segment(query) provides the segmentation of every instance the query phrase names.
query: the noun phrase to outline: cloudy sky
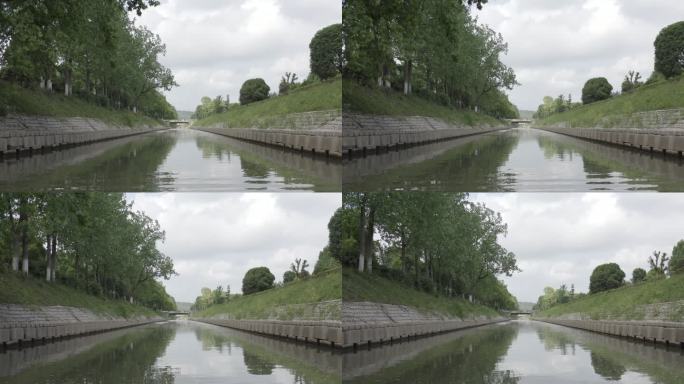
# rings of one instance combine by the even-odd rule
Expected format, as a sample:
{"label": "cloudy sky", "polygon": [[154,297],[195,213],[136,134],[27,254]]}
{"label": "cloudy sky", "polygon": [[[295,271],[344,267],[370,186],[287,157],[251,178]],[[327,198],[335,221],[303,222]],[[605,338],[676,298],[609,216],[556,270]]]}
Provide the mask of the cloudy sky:
{"label": "cloudy sky", "polygon": [[160,36],[167,47],[167,56],[161,59],[162,63],[173,71],[180,86],[167,94],[168,99],[178,110],[193,110],[203,96],[230,95],[231,102],[239,101],[239,88],[246,79],[257,77],[264,78],[273,91],[277,91],[281,76],[286,72],[296,72],[301,80],[309,74],[309,43],[316,31],[328,25],[341,22],[341,2],[336,0],[162,0],[160,6],[146,10],[137,21],[138,25],[145,25]]}
{"label": "cloudy sky", "polygon": [[296,258],[306,259],[309,263],[311,272],[320,252],[328,241],[327,223],[334,212],[341,204],[341,194],[258,193],[248,194],[231,193],[213,194],[185,193],[162,193],[127,194],[127,200],[134,201],[134,208],[157,220],[166,232],[166,240],[159,248],[172,258],[178,275],[164,282],[168,292],[178,301],[193,302],[202,287],[230,286],[233,293],[241,293],[242,279],[246,271],[252,267],[267,266],[276,277],[276,281],[281,281],[283,273]]}
{"label": "cloudy sky", "polygon": [[631,69],[638,71],[647,79],[653,70],[654,56],[653,41],[662,28],[674,22],[681,21],[684,14],[684,0],[577,0],[569,1],[547,0],[489,0],[482,11],[474,10],[481,22],[487,24],[500,33],[509,44],[509,54],[503,61],[515,70],[521,85],[510,93],[511,101],[521,109],[536,110],[545,95],[554,96],[572,94],[573,100],[581,101],[581,89],[585,81],[592,77],[604,76],[618,91],[625,74]]}
{"label": "cloudy sky", "polygon": [[504,194],[477,194],[471,196],[473,200],[483,202],[489,207],[502,213],[503,218],[508,224],[508,236],[501,241],[503,245],[516,254],[519,266],[524,271],[504,279],[510,290],[520,301],[536,302],[546,285],[557,288],[562,284],[575,285],[576,291],[588,292],[590,273],[597,265],[608,262],[618,263],[629,278],[633,269],[637,267],[647,269],[647,259],[655,249],[670,254],[675,243],[684,238],[684,194],[597,193],[581,194],[557,194],[508,193]]}

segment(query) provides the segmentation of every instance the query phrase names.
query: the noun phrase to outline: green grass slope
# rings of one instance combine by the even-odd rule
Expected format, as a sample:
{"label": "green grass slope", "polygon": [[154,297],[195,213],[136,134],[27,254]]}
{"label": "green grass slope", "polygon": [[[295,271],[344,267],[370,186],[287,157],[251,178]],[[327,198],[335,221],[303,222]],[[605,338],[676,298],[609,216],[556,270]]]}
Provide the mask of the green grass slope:
{"label": "green grass slope", "polygon": [[618,125],[626,117],[633,113],[647,111],[669,109],[684,108],[684,75],[680,77],[643,86],[632,92],[616,96],[609,99],[578,107],[567,112],[553,115],[547,118],[535,121],[535,126],[548,126],[563,122],[569,123],[573,127],[593,127],[600,123],[605,127],[609,128]]}
{"label": "green grass slope", "polygon": [[[663,280],[651,281],[590,295],[567,304],[559,305],[535,314],[536,317],[556,317],[568,314],[581,313],[595,319],[617,318],[635,320],[644,320],[644,313],[638,308],[644,305],[684,300],[684,274]],[[669,315],[669,320],[681,322],[684,318],[684,307]]]}
{"label": "green grass slope", "polygon": [[492,317],[499,315],[495,310],[481,305],[471,303],[461,298],[452,298],[430,294],[374,274],[360,273],[352,269],[344,268],[343,273],[343,301],[354,302],[366,301],[370,302],[408,306],[424,313],[437,313],[454,317],[464,318],[482,315]]}
{"label": "green grass slope", "polygon": [[146,308],[118,300],[112,300],[90,295],[59,283],[48,283],[42,280],[31,277],[23,277],[14,273],[0,273],[0,304],[19,304],[31,306],[67,306],[87,309],[100,314],[106,314],[128,318],[136,316],[154,316],[154,312]]}
{"label": "green grass slope", "polygon": [[[218,315],[228,315],[232,318],[239,319],[265,319],[274,317],[274,308],[291,304],[306,304],[341,299],[342,293],[342,274],[338,268],[307,279],[293,282],[282,287],[271,289],[253,294],[232,298],[228,303],[212,306],[201,312],[194,313],[192,317],[210,317]],[[291,312],[278,314],[279,319],[284,320],[299,317],[295,306]],[[337,305],[337,309],[331,308],[331,311],[339,311]],[[333,313],[332,316],[340,316]]]}
{"label": "green grass slope", "polygon": [[143,115],[125,111],[118,111],[102,107],[89,103],[74,96],[68,97],[59,94],[23,88],[11,83],[0,81],[0,112],[8,112],[28,115],[49,116],[59,118],[76,117],[93,118],[108,122],[132,127],[143,125],[159,125],[157,121]]}
{"label": "green grass slope", "polygon": [[341,110],[342,84],[340,78],[330,80],[302,87],[295,90],[285,95],[274,97],[247,105],[233,106],[225,113],[210,116],[193,124],[199,126],[208,126],[218,124],[223,124],[227,126],[240,128],[255,127],[266,128],[277,122],[279,117],[294,113],[328,110]]}
{"label": "green grass slope", "polygon": [[406,96],[399,92],[366,87],[360,85],[353,81],[345,80],[343,86],[343,110],[365,114],[400,116],[422,116],[438,118],[456,125],[465,125],[472,126],[485,124],[496,125],[501,124],[501,122],[489,116],[466,110],[460,110],[434,103],[417,96]]}

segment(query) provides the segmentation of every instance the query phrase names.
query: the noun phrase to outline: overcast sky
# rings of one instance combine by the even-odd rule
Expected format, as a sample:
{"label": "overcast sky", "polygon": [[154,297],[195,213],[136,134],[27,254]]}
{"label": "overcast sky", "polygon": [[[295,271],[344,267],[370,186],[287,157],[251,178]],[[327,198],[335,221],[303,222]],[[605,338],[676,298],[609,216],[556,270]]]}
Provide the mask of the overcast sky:
{"label": "overcast sky", "polygon": [[230,285],[232,293],[240,293],[245,272],[252,267],[267,266],[276,277],[276,281],[282,281],[282,275],[296,258],[306,259],[310,265],[309,271],[312,272],[319,253],[328,242],[327,224],[334,211],[341,206],[341,195],[337,193],[300,194],[296,193],[258,193],[246,194],[232,193],[210,194],[188,193],[162,193],[127,194],[127,201],[134,201],[134,208],[157,220],[166,232],[166,240],[159,248],[172,258],[178,275],[164,282],[168,292],[178,301],[191,302],[199,295],[202,287],[215,288],[219,285]]}
{"label": "overcast sky", "polygon": [[508,226],[508,236],[500,241],[505,247],[516,254],[519,267],[524,271],[504,280],[510,291],[521,301],[536,302],[546,285],[557,288],[562,284],[575,285],[576,291],[588,292],[590,274],[596,266],[608,262],[618,263],[629,279],[634,268],[639,267],[648,270],[647,259],[655,249],[670,254],[675,243],[684,238],[684,194],[599,193],[577,194],[547,193],[543,194],[523,193],[479,194],[471,195],[472,200],[483,202],[490,208],[500,212]]}
{"label": "overcast sky", "polygon": [[277,92],[280,79],[285,72],[296,72],[301,80],[309,74],[309,43],[316,31],[328,25],[341,22],[341,1],[334,0],[161,0],[161,5],[145,11],[136,23],[145,25],[160,36],[167,47],[167,56],[159,60],[172,70],[180,86],[167,93],[168,100],[179,110],[193,110],[203,96],[230,95],[231,102],[238,102],[240,87],[245,80],[256,77],[264,78],[273,91]]}
{"label": "overcast sky", "polygon": [[654,50],[653,43],[658,33],[664,27],[684,18],[684,0],[582,0],[563,1],[553,0],[490,0],[481,11],[473,10],[481,22],[501,33],[509,45],[509,53],[503,61],[514,69],[521,85],[510,92],[510,100],[521,109],[536,110],[545,95],[556,97],[560,94],[572,94],[573,100],[580,101],[582,88],[585,81],[592,77],[603,76],[618,90],[625,75],[630,69],[640,71],[645,80],[653,72]]}

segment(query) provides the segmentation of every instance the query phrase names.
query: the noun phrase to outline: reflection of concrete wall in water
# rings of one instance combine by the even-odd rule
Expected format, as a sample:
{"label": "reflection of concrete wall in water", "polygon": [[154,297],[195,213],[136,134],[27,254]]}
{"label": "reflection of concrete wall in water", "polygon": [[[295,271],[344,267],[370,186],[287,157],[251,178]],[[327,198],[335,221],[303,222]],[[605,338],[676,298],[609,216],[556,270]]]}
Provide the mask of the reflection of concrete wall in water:
{"label": "reflection of concrete wall in water", "polygon": [[420,312],[408,306],[365,302],[343,302],[342,319],[344,339],[343,347],[363,346],[372,343],[380,343],[414,336],[434,334],[444,332],[480,326],[509,320],[501,317],[494,318],[478,317],[462,319],[449,317],[438,314],[429,314]]}
{"label": "reflection of concrete wall in water", "polygon": [[569,138],[568,140],[560,141],[550,137],[540,136],[538,141],[541,148],[554,150],[558,155],[567,150],[578,152],[585,158],[589,160],[595,160],[596,162],[607,161],[611,163],[611,167],[618,170],[629,169],[633,169],[648,174],[660,175],[670,180],[684,180],[684,164],[680,161],[674,159],[662,157],[655,157],[641,152],[628,150],[618,147],[595,142]]}
{"label": "reflection of concrete wall in water", "polygon": [[409,145],[444,140],[507,129],[508,127],[503,125],[495,126],[484,125],[476,126],[457,126],[437,118],[418,116],[393,116],[367,115],[345,112],[343,119],[343,131],[342,152],[346,153],[403,145]]}
{"label": "reflection of concrete wall in water", "polygon": [[148,317],[125,318],[108,315],[100,315],[86,309],[61,306],[54,306],[32,307],[14,304],[1,304],[0,309],[0,343],[9,345],[21,342],[27,342],[46,339],[47,340],[62,337],[109,330],[143,324],[162,320],[158,317],[146,318]]}
{"label": "reflection of concrete wall in water", "polygon": [[31,149],[35,150],[43,148],[88,143],[96,141],[112,139],[160,130],[168,128],[161,126],[146,126],[130,127],[118,125],[114,123],[106,123],[96,119],[76,117],[66,118],[61,118],[38,116],[30,116],[11,114],[0,118],[0,153],[22,151]]}
{"label": "reflection of concrete wall in water", "polygon": [[214,329],[204,326],[196,329],[195,334],[203,344],[207,343],[211,346],[218,347],[233,342],[247,351],[251,351],[254,354],[259,353],[273,356],[272,362],[279,364],[281,359],[293,359],[327,373],[339,375],[342,362],[338,353],[330,349],[326,350],[308,343],[296,343],[278,338],[265,336],[233,329],[229,330],[221,328]]}
{"label": "reflection of concrete wall in water", "polygon": [[310,156],[278,148],[256,144],[246,141],[242,141],[229,138],[225,138],[225,142],[221,141],[217,141],[207,137],[201,136],[197,136],[197,146],[203,150],[215,155],[229,154],[232,151],[236,152],[242,157],[244,156],[247,160],[251,157],[258,161],[267,161],[272,168],[279,169],[285,167],[294,171],[294,172],[324,180],[332,184],[339,184],[342,176],[342,164],[338,161],[332,160],[328,161],[318,157]]}
{"label": "reflection of concrete wall in water", "polygon": [[193,126],[192,128],[238,139],[303,151],[312,152],[337,157],[341,157],[341,148],[340,139],[342,131],[342,117],[340,111],[332,110],[328,111],[317,111],[293,114],[270,118],[263,122],[257,122],[253,128],[246,128],[228,127],[224,124],[217,124],[209,127]]}
{"label": "reflection of concrete wall in water", "polygon": [[[494,370],[496,363],[500,358],[506,352],[517,335],[518,328],[511,325],[496,326],[496,325],[405,341],[378,345],[371,348],[360,348],[353,352],[345,352],[342,356],[342,371],[343,381],[356,379],[363,383],[367,376],[377,374],[382,375],[382,371],[400,369],[403,364],[410,362],[411,369],[404,375],[393,374],[393,377],[401,377],[406,382],[411,382],[410,377],[415,375],[418,380],[422,374],[448,377],[454,381],[455,377],[450,376],[440,369],[436,369],[437,363],[434,357],[447,359],[453,362],[445,365],[457,371],[464,378],[472,378],[473,370],[478,370],[477,374],[478,378],[489,373],[487,369],[480,371],[478,366],[474,364],[468,369],[466,360],[476,361],[476,364],[486,365],[489,371]],[[420,364],[414,361],[424,360],[433,372],[429,373],[416,369]],[[465,354],[471,357],[464,360]],[[459,366],[458,362],[467,366]],[[426,380],[420,382],[431,382]]]}
{"label": "reflection of concrete wall in water", "polygon": [[[128,151],[129,144],[132,153],[139,157],[144,156],[153,160],[148,163],[138,164],[135,169],[118,170],[122,172],[131,171],[125,175],[130,178],[135,174],[147,177],[147,170],[155,170],[164,160],[175,143],[175,138],[165,135],[163,140],[160,136],[146,135],[103,141],[91,144],[45,152],[17,158],[7,158],[0,162],[0,184],[11,184],[25,179],[29,176],[64,167],[94,167],[98,163],[93,161],[118,149]],[[145,145],[159,144],[156,151],[150,151]]]}

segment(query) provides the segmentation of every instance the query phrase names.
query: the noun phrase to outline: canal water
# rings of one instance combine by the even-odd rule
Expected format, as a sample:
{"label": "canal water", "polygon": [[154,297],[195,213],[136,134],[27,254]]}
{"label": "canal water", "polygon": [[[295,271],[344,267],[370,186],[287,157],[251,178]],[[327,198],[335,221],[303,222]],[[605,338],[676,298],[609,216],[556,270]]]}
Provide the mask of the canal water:
{"label": "canal water", "polygon": [[668,347],[639,342],[528,320],[515,320],[510,322],[366,349],[343,355],[343,383],[427,383],[528,384],[605,383],[648,384],[652,383],[669,384],[684,383],[684,350],[678,347]]}
{"label": "canal water", "polygon": [[67,190],[96,190],[129,192],[138,191],[218,191],[285,190],[341,191],[342,166],[340,162],[284,149],[245,142],[209,133],[187,129],[168,130],[80,146],[37,153],[32,156],[6,156],[0,160],[0,190],[12,191]]}
{"label": "canal water", "polygon": [[293,342],[251,334],[212,325],[179,320],[64,340],[19,350],[12,349],[0,354],[0,383],[43,384],[105,384],[136,383],[162,384],[203,383],[276,383],[299,384],[340,383],[341,356],[325,347]]}
{"label": "canal water", "polygon": [[345,160],[343,172],[343,189],[352,191],[405,190],[452,191],[470,192],[483,191],[557,191],[572,192],[595,191],[684,191],[684,160],[662,155],[588,141],[544,131],[523,127],[514,129],[402,149],[370,154]]}

